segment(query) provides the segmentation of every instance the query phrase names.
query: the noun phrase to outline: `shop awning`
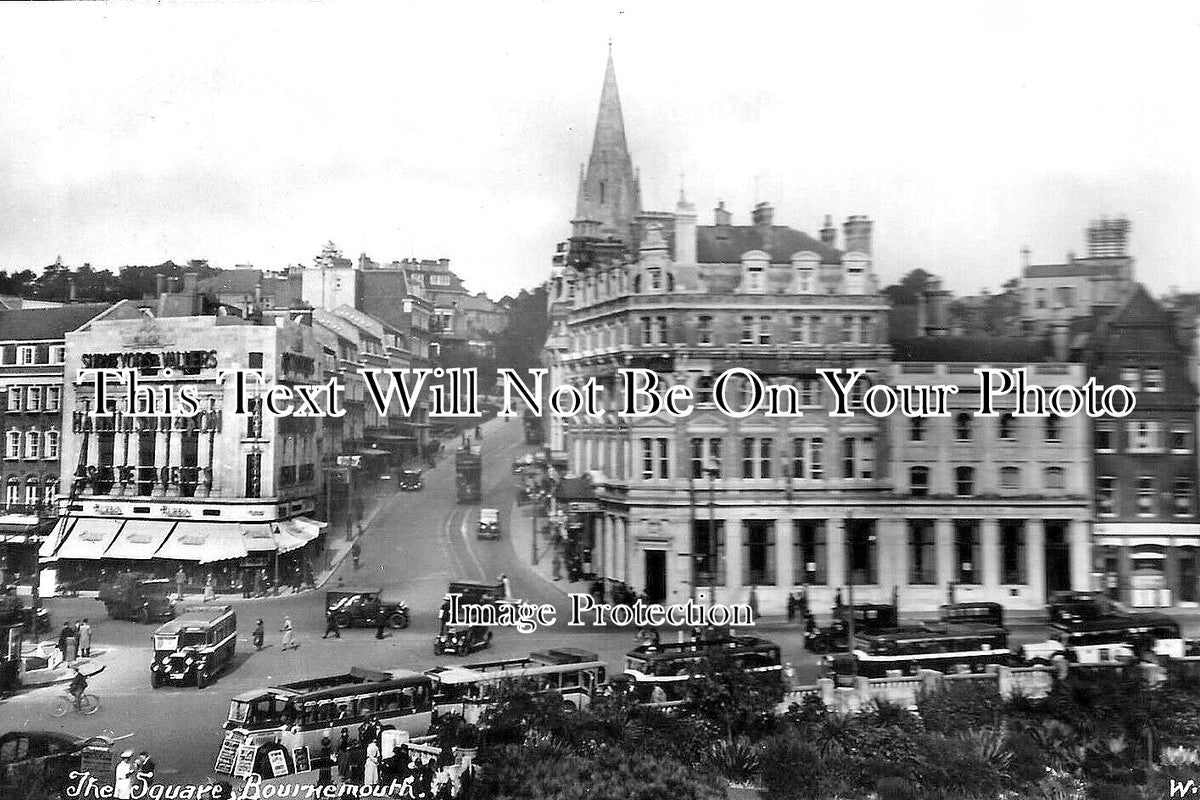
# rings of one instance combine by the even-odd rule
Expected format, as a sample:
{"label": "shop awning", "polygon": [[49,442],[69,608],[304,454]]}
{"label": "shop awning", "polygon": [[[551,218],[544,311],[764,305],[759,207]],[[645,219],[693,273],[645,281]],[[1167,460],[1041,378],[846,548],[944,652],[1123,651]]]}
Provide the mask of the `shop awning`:
{"label": "shop awning", "polygon": [[58,550],[56,557],[60,559],[75,559],[98,560],[102,558],[120,531],[123,520],[106,518],[77,518],[64,543]]}
{"label": "shop awning", "polygon": [[148,560],[154,557],[157,552],[170,535],[177,522],[173,521],[151,520],[128,520],[104,554],[104,558],[135,560]]}
{"label": "shop awning", "polygon": [[157,553],[159,558],[196,562],[200,564],[204,564],[245,557],[248,553],[241,526],[233,523],[195,522],[179,522],[170,537]]}
{"label": "shop awning", "polygon": [[285,549],[281,541],[280,552],[287,552],[302,546],[315,539],[319,535],[325,524],[306,517],[294,517],[277,523],[281,536],[286,536],[295,542]]}
{"label": "shop awning", "polygon": [[275,539],[272,533],[272,526],[266,523],[241,523],[241,528],[247,552],[267,552],[274,551],[277,547]]}
{"label": "shop awning", "polygon": [[52,531],[43,542],[39,551],[39,560],[52,560],[55,556],[55,552],[66,539],[78,519],[71,517],[65,517],[58,520]]}
{"label": "shop awning", "polygon": [[305,542],[311,541],[317,538],[327,526],[326,522],[316,520],[303,516],[297,516],[286,521],[301,531]]}

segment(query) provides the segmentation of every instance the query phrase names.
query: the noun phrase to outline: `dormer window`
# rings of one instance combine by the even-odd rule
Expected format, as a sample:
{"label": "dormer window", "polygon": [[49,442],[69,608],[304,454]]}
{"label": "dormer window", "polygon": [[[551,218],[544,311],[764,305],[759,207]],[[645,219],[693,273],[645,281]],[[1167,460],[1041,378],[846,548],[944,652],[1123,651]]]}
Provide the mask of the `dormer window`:
{"label": "dormer window", "polygon": [[763,267],[756,265],[749,265],[746,270],[746,290],[753,293],[762,293],[765,287],[764,272]]}
{"label": "dormer window", "polygon": [[793,279],[790,291],[797,294],[811,294],[817,291],[817,273],[820,257],[815,253],[810,251],[798,252],[792,257],[793,271]]}
{"label": "dormer window", "polygon": [[766,252],[754,250],[742,255],[742,282],[739,290],[741,293],[762,294],[766,292],[767,286],[767,270],[770,263],[770,257]]}

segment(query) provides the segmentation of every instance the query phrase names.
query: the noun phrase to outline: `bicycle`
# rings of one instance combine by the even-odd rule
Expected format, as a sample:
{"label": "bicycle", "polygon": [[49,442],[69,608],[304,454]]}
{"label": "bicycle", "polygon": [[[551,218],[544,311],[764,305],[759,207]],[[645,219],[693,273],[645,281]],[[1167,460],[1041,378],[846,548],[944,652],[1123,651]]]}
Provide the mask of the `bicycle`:
{"label": "bicycle", "polygon": [[95,695],[87,693],[83,694],[77,704],[75,697],[68,693],[64,694],[56,698],[52,710],[53,716],[61,717],[72,711],[78,714],[91,715],[100,710],[100,702]]}

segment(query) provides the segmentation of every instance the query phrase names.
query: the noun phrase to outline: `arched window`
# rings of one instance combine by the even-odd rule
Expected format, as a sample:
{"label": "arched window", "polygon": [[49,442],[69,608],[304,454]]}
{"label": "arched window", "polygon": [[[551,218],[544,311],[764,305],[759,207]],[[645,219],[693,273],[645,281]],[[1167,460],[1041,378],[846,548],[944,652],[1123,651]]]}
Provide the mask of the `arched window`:
{"label": "arched window", "polygon": [[22,437],[20,432],[15,430],[10,430],[6,435],[6,440],[5,459],[18,459],[21,457],[22,443]]}
{"label": "arched window", "polygon": [[916,442],[924,441],[925,437],[925,421],[923,417],[913,417],[910,422],[909,431],[909,440]]}
{"label": "arched window", "polygon": [[6,482],[6,488],[5,501],[7,506],[14,506],[20,504],[20,481],[15,477],[9,477]]}
{"label": "arched window", "polygon": [[972,424],[971,415],[966,412],[961,412],[955,416],[955,438],[959,441],[970,441],[972,437]]}
{"label": "arched window", "polygon": [[43,502],[48,506],[52,505],[58,493],[58,480],[53,478],[46,480],[43,493]]}
{"label": "arched window", "polygon": [[59,456],[59,432],[51,430],[46,432],[44,436],[44,450],[43,457],[48,460],[57,460]]}
{"label": "arched window", "polygon": [[927,496],[929,492],[929,468],[924,466],[916,466],[909,469],[910,494],[914,496]]}
{"label": "arched window", "polygon": [[41,459],[41,435],[40,431],[32,430],[26,433],[25,438],[25,459]]}
{"label": "arched window", "polygon": [[40,480],[35,476],[28,476],[26,480],[25,491],[25,505],[30,506],[34,506],[38,505],[41,494]]}

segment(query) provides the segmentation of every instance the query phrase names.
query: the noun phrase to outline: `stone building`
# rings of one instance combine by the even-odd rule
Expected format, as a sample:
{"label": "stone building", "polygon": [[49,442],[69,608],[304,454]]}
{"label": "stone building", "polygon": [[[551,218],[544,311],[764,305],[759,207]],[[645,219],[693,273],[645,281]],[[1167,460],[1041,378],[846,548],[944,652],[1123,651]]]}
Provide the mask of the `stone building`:
{"label": "stone building", "polygon": [[[323,524],[310,518],[321,486],[322,432],[319,418],[264,414],[262,390],[251,380],[246,390],[244,414],[238,414],[238,383],[221,375],[235,369],[259,375],[265,385],[316,384],[321,353],[311,326],[294,322],[287,313],[249,318],[190,314],[156,316],[151,310],[124,302],[104,319],[93,321],[67,335],[63,385],[62,485],[65,491],[62,517],[40,551],[61,584],[88,585],[104,570],[138,569],[170,575],[181,567],[198,580],[211,571],[220,586],[233,585],[265,569],[269,577],[284,581],[316,553]],[[97,415],[96,386],[76,381],[89,366],[134,369],[146,395],[128,399],[123,386],[111,385],[107,416]],[[196,393],[199,409],[195,415],[165,405],[164,394],[186,388]]]}

